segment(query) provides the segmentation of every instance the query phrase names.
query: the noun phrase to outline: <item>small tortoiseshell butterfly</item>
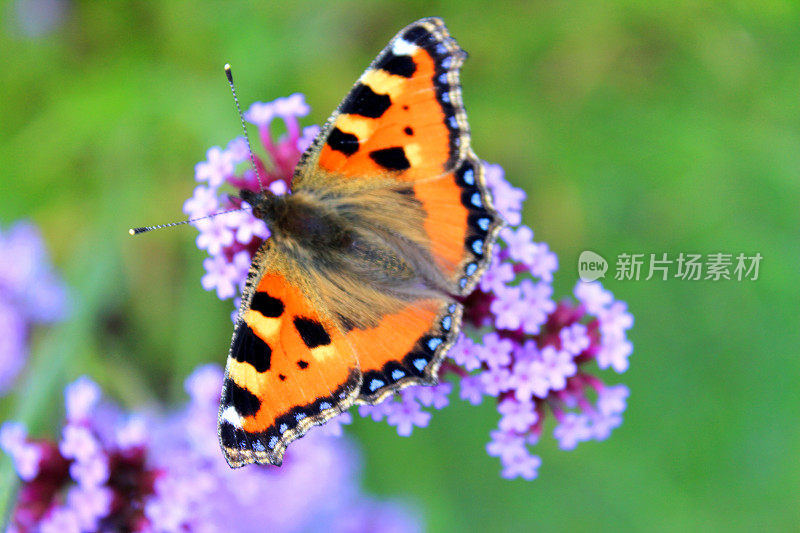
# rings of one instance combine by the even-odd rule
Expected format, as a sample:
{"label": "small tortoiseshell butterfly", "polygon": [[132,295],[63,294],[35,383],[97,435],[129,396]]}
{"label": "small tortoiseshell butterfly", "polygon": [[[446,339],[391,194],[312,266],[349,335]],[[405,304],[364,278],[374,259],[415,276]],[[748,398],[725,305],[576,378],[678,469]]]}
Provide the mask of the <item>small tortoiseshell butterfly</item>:
{"label": "small tortoiseshell butterfly", "polygon": [[482,165],[471,149],[468,125],[460,89],[459,69],[466,56],[438,18],[426,18],[411,24],[394,37],[363,74],[302,157],[294,173],[291,194],[278,197],[266,189],[258,193],[242,190],[240,195],[267,224],[272,234],[255,255],[244,290],[229,353],[219,415],[219,436],[222,449],[231,468],[253,463],[281,464],[286,445],[355,404],[376,404],[405,386],[436,383],[439,365],[459,334],[462,309],[457,299],[472,291],[490,260],[492,247],[501,224],[485,184]]}

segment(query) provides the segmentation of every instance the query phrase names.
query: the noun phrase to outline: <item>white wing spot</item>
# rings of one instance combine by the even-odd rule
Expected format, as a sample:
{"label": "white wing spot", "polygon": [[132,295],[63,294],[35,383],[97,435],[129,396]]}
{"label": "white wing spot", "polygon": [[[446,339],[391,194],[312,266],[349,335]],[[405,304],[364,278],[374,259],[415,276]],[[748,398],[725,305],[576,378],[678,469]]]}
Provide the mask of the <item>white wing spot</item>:
{"label": "white wing spot", "polygon": [[233,406],[229,406],[223,410],[220,416],[222,420],[226,421],[235,427],[241,429],[242,427],[242,418]]}
{"label": "white wing spot", "polygon": [[409,56],[413,55],[418,48],[418,46],[405,40],[401,38],[396,40],[392,48],[392,52],[396,55],[405,55]]}

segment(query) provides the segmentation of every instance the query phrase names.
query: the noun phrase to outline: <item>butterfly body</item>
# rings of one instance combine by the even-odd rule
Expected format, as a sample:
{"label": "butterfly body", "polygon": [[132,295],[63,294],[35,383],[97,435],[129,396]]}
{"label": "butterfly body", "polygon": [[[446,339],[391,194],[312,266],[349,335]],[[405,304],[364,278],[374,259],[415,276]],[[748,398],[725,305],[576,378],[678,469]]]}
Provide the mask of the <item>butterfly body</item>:
{"label": "butterfly body", "polygon": [[256,254],[244,290],[229,355],[220,409],[219,434],[226,460],[233,467],[253,462],[280,464],[287,445],[314,425],[321,424],[356,403],[378,403],[404,386],[436,383],[439,365],[460,331],[461,308],[457,298],[470,292],[486,267],[500,222],[484,183],[482,166],[471,150],[457,71],[465,56],[439,19],[422,19],[402,30],[364,73],[303,156],[294,174],[291,194],[280,196],[265,192],[241,191],[241,197],[253,206],[253,214],[266,221],[272,235]]}

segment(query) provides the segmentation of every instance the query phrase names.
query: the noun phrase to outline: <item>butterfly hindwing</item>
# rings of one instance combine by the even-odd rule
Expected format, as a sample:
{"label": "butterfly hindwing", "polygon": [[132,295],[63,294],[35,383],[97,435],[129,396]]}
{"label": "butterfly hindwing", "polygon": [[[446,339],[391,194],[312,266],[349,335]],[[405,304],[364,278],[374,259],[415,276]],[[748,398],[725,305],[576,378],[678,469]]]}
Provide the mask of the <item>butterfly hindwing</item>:
{"label": "butterfly hindwing", "polygon": [[345,335],[359,356],[359,362],[363,375],[363,381],[357,403],[376,404],[395,391],[411,385],[424,384],[430,385],[437,383],[439,367],[448,350],[456,340],[460,326],[462,309],[459,304],[442,299],[419,299],[399,311],[385,316],[376,327],[368,329],[354,329]]}
{"label": "butterfly hindwing", "polygon": [[304,155],[295,173],[293,188],[302,187],[314,168],[344,178],[368,178],[390,174],[398,180],[413,181],[440,176],[465,157],[468,151],[469,133],[460,90],[459,69],[467,55],[449,35],[442,21],[437,18],[426,18],[411,24],[396,35],[359,79],[348,95],[326,123],[318,137]]}
{"label": "butterfly hindwing", "polygon": [[320,424],[350,407],[359,389],[361,375],[353,349],[336,326],[323,318],[302,291],[279,272],[267,270],[245,295],[234,333],[227,365],[219,416],[219,434],[222,447],[229,464],[234,467],[254,462],[280,464],[286,446],[316,424]]}
{"label": "butterfly hindwing", "polygon": [[492,249],[497,235],[503,223],[493,206],[492,199],[484,180],[484,167],[470,149],[468,156],[458,164],[453,171],[438,179],[414,183],[414,195],[425,211],[425,232],[430,241],[431,253],[439,268],[450,281],[452,294],[467,295],[472,291],[491,260]]}

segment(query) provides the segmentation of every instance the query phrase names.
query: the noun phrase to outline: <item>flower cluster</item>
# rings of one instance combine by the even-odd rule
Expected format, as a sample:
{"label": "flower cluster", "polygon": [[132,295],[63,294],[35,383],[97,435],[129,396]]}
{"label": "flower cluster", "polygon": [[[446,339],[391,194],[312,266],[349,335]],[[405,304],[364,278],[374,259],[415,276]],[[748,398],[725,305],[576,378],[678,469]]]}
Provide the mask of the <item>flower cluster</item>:
{"label": "flower cluster", "polygon": [[53,322],[62,319],[67,310],[67,289],[52,267],[39,230],[32,223],[18,222],[4,232],[0,229],[0,395],[5,394],[13,384],[27,359],[29,334],[33,324]]}
{"label": "flower cluster", "polygon": [[101,401],[99,387],[85,376],[67,387],[65,394],[66,420],[59,442],[29,439],[23,426],[10,421],[0,426],[0,447],[12,457],[17,472],[23,483],[11,516],[9,532],[33,531],[67,533],[87,531],[355,531],[417,531],[419,527],[406,507],[393,502],[377,501],[361,493],[357,483],[358,455],[348,439],[331,437],[337,426],[314,432],[288,450],[282,468],[256,466],[234,471],[226,465],[217,445],[216,415],[223,376],[219,366],[201,366],[185,381],[190,400],[184,409],[170,414],[124,413],[113,405]]}
{"label": "flower cluster", "polygon": [[[465,301],[464,321],[471,335],[462,335],[441,367],[439,386],[407,388],[379,405],[358,407],[359,415],[396,426],[399,435],[410,435],[414,427],[427,427],[432,410],[448,406],[453,380],[458,382],[461,398],[477,405],[486,395],[495,398],[500,416],[499,426],[492,434],[486,452],[501,459],[503,477],[534,479],[542,460],[529,453],[529,446],[539,441],[548,412],[556,422],[553,434],[562,449],[573,449],[580,441],[605,439],[621,422],[628,390],[624,385],[608,386],[592,373],[594,362],[601,371],[610,367],[619,373],[626,371],[632,347],[625,334],[634,322],[624,303],[617,300],[597,282],[578,284],[573,292],[577,301],[564,300],[557,304],[553,297],[552,281],[559,262],[547,244],[534,241],[532,229],[520,224],[525,192],[506,181],[502,167],[484,162],[486,182],[492,192],[496,208],[508,224],[501,232],[494,256],[477,289]],[[213,256],[205,261],[206,273],[201,283],[208,290],[215,288],[220,299],[234,297],[243,283],[253,254],[269,233],[266,227],[247,211],[197,222],[199,247]],[[261,144],[271,159],[270,166],[257,156],[255,162],[271,191],[285,193],[298,157],[319,130],[309,126],[301,136],[297,119],[310,111],[299,94],[267,104],[255,103],[244,117],[259,128]],[[234,139],[225,150],[211,148],[207,160],[196,167],[196,178],[209,184],[199,186],[183,208],[192,218],[239,206],[238,200],[220,199],[216,189],[225,182],[235,188],[259,189],[258,179],[252,170],[238,166],[249,157],[242,139]],[[287,134],[278,138],[271,136],[270,123],[277,116],[286,123]]]}
{"label": "flower cluster", "polygon": [[72,532],[106,530],[139,529],[145,523],[142,508],[147,497],[152,494],[157,472],[146,465],[146,433],[143,419],[136,417],[122,417],[111,407],[99,405],[100,387],[84,376],[68,386],[65,391],[66,419],[59,442],[29,439],[23,425],[8,421],[0,427],[0,447],[12,457],[17,472],[23,483],[11,516],[10,531]]}
{"label": "flower cluster", "polygon": [[569,450],[585,439],[604,440],[621,422],[629,390],[624,385],[608,386],[591,372],[593,362],[601,369],[613,368],[618,373],[626,371],[632,347],[625,334],[634,322],[625,304],[614,300],[612,295],[597,282],[577,284],[574,292],[577,302],[565,300],[557,304],[552,298],[552,279],[558,265],[557,258],[544,243],[534,242],[531,228],[519,224],[525,193],[506,182],[501,166],[485,164],[486,178],[500,213],[509,224],[501,232],[493,260],[478,287],[465,301],[465,326],[472,326],[470,336],[462,335],[440,370],[441,383],[433,387],[413,387],[400,392],[394,400],[375,406],[360,406],[359,413],[396,425],[399,435],[409,435],[414,426],[427,426],[431,414],[422,407],[440,408],[447,405],[451,386],[447,376],[454,376],[459,385],[461,399],[479,405],[485,396],[494,397],[500,417],[498,428],[492,432],[486,452],[501,459],[503,477],[534,479],[542,460],[529,452],[529,446],[537,443],[542,433],[547,413],[551,413],[556,423],[553,434],[562,449]]}
{"label": "flower cluster", "polygon": [[[261,191],[262,184],[276,194],[285,194],[294,169],[301,154],[310,144],[319,131],[317,125],[300,129],[298,118],[305,116],[311,111],[300,93],[268,103],[254,103],[244,115],[246,121],[257,126],[262,147],[267,157],[252,154],[258,174],[252,169],[247,142],[243,137],[238,137],[230,142],[225,149],[215,146],[207,151],[207,160],[196,164],[195,177],[200,184],[195,189],[192,197],[184,203],[183,210],[192,219],[200,219],[192,224],[199,230],[197,247],[207,251],[210,257],[204,260],[205,274],[200,282],[206,290],[216,290],[219,299],[231,298],[239,293],[253,255],[270,232],[263,221],[251,215],[247,208],[251,207],[236,196],[236,190]],[[281,119],[287,130],[281,140],[273,140],[272,126],[275,119]],[[214,217],[208,215],[241,208],[245,209]]]}
{"label": "flower cluster", "polygon": [[[490,313],[470,316],[475,325],[490,322],[494,330],[484,334],[478,343],[464,336],[449,354],[457,364],[445,366],[444,371],[460,376],[460,397],[474,404],[480,403],[484,396],[494,396],[500,416],[498,428],[492,431],[487,453],[499,457],[503,466],[502,477],[534,479],[541,462],[540,458],[529,453],[528,445],[536,444],[541,436],[547,412],[556,420],[553,435],[563,450],[573,449],[580,441],[606,439],[613,428],[621,424],[629,389],[623,385],[608,386],[592,373],[594,363],[601,369],[611,367],[618,372],[624,372],[632,347],[624,333],[633,323],[624,303],[613,301],[612,295],[597,283],[579,283],[575,289],[576,302],[564,300],[557,304],[534,293],[522,296],[530,307],[519,311],[519,320],[509,320],[505,305],[496,305],[503,297],[503,291],[485,292],[484,285],[470,298]],[[505,284],[518,282],[517,287],[531,281],[528,268]],[[500,257],[510,255],[510,245],[500,249]],[[506,256],[500,264],[509,264]]]}

